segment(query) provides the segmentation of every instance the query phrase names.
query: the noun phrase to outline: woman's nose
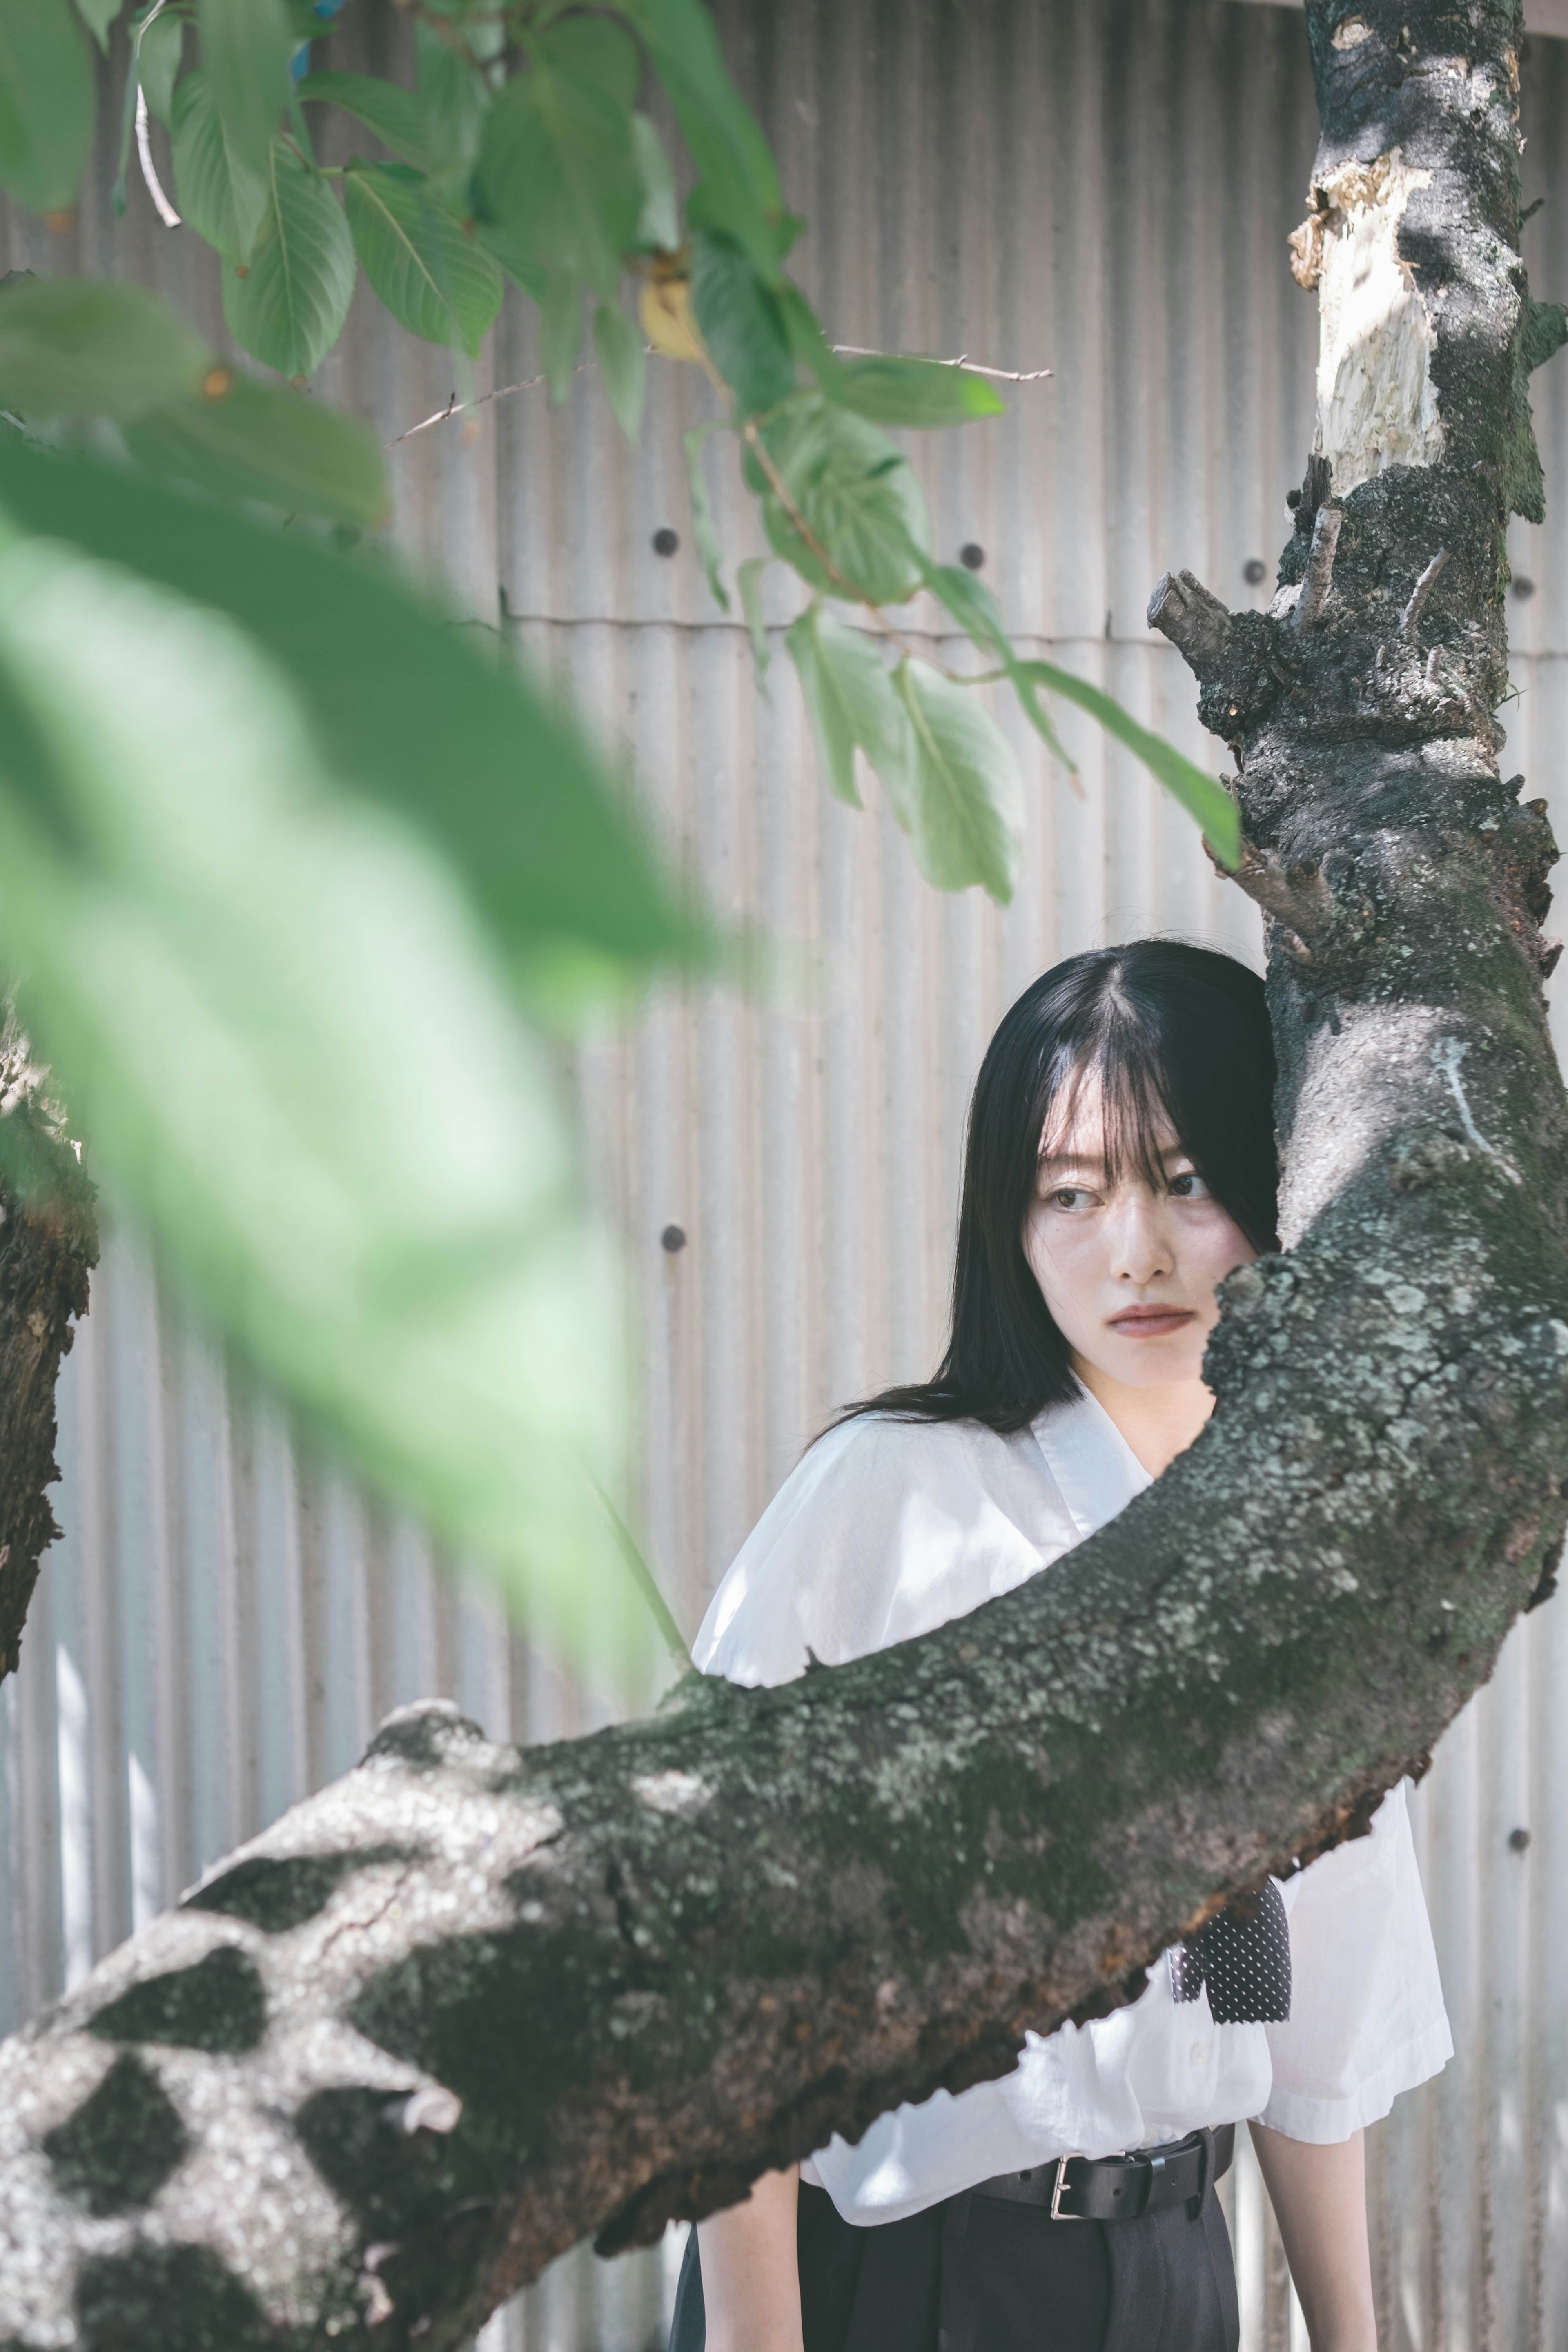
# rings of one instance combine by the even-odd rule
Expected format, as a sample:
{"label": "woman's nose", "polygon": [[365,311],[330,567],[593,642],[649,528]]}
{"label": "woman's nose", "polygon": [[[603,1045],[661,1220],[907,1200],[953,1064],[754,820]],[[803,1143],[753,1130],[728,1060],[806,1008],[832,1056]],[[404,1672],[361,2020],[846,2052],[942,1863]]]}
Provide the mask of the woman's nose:
{"label": "woman's nose", "polygon": [[1160,1213],[1160,1204],[1146,1192],[1130,1193],[1117,1208],[1112,1223],[1112,1272],[1116,1278],[1142,1285],[1171,1271],[1173,1256],[1164,1220]]}

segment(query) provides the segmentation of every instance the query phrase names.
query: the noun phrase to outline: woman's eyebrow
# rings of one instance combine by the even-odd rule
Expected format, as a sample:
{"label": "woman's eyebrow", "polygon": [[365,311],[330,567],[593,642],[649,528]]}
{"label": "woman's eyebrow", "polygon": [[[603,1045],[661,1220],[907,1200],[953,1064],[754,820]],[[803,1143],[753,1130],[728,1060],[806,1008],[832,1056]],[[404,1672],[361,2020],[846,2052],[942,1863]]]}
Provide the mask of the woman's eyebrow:
{"label": "woman's eyebrow", "polygon": [[1081,1170],[1103,1174],[1106,1163],[1103,1158],[1085,1153],[1065,1151],[1051,1153],[1040,1153],[1037,1163],[1040,1169],[1053,1171],[1067,1169]]}
{"label": "woman's eyebrow", "polygon": [[[1042,1171],[1057,1171],[1070,1168],[1104,1175],[1107,1164],[1103,1157],[1085,1152],[1065,1151],[1039,1153],[1037,1166]],[[1160,1165],[1163,1167],[1175,1160],[1193,1159],[1189,1148],[1178,1139],[1159,1150],[1155,1156]]]}

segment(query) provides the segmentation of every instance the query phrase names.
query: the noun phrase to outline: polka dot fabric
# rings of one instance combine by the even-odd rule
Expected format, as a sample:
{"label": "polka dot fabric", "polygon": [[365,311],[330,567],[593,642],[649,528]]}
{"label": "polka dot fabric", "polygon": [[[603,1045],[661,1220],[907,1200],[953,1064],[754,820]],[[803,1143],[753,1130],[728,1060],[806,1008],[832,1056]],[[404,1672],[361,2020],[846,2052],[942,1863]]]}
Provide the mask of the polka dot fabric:
{"label": "polka dot fabric", "polygon": [[1216,2023],[1283,2022],[1290,2017],[1291,1962],[1288,1917],[1279,1887],[1270,1879],[1259,1892],[1241,1897],[1222,1910],[1190,1942],[1171,1948],[1172,1993],[1178,2003],[1194,2000],[1206,1985],[1211,2012]]}

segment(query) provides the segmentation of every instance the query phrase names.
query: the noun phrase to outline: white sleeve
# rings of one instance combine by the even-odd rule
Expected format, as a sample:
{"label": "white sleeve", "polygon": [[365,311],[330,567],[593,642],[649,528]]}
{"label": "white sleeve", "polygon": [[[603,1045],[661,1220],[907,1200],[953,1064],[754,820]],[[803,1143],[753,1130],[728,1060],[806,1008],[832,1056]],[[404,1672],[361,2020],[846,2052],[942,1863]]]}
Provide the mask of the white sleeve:
{"label": "white sleeve", "polygon": [[1285,1886],[1293,1963],[1289,2021],[1267,2026],[1273,2067],[1273,2088],[1260,2120],[1291,2137],[1316,2145],[1340,2142],[1386,2115],[1395,2097],[1442,2070],[1453,2048],[1402,1782],[1384,1799],[1368,1834],[1331,1850]]}
{"label": "white sleeve", "polygon": [[788,1682],[806,1670],[808,1650],[825,1665],[839,1664],[930,1630],[1015,1587],[1077,1540],[1068,1510],[1038,1475],[1021,1478],[1005,1439],[965,1423],[922,1425],[866,1416],[830,1431],[810,1449],[771,1502],[713,1597],[692,1648],[698,1668],[753,1686]]}

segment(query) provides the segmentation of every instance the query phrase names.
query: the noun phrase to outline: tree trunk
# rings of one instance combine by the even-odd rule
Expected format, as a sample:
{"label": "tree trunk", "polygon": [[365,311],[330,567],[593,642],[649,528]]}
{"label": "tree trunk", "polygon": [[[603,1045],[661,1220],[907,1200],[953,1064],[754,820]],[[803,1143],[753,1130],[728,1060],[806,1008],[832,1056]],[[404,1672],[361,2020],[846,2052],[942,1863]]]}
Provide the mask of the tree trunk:
{"label": "tree trunk", "polygon": [[0,1680],[16,1669],[24,1625],[43,1549],[58,1535],[46,1491],[57,1478],[55,1394],[59,1364],[72,1344],[71,1321],[88,1312],[89,1272],[98,1255],[92,1190],[63,1130],[61,1115],[47,1097],[47,1073],[35,1062],[7,1008],[0,1005]]}
{"label": "tree trunk", "polygon": [[1357,1830],[1486,1675],[1513,1616],[1546,1587],[1568,1513],[1568,1125],[1542,1004],[1547,825],[1497,774],[1508,510],[1540,511],[1526,373],[1562,337],[1562,318],[1528,302],[1519,257],[1515,0],[1308,1],[1323,132],[1297,271],[1322,287],[1326,357],[1321,427],[1271,615],[1229,614],[1188,575],[1161,583],[1152,612],[1197,670],[1207,722],[1235,744],[1248,849],[1242,879],[1268,910],[1289,1253],[1233,1276],[1209,1362],[1219,1407],[1206,1433],[1143,1497],[1053,1572],[922,1640],[769,1693],[689,1680],[657,1720],[531,1753],[493,1748],[449,1708],[395,1717],[355,1772],[290,1813],[0,2053],[0,2341],[118,2351],[456,2345],[495,2303],[588,2231],[613,2250],[737,2197],[748,2179],[904,2100],[1005,2071],[1021,2035],[1125,2000],[1155,1954],[1227,1895]]}

